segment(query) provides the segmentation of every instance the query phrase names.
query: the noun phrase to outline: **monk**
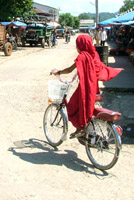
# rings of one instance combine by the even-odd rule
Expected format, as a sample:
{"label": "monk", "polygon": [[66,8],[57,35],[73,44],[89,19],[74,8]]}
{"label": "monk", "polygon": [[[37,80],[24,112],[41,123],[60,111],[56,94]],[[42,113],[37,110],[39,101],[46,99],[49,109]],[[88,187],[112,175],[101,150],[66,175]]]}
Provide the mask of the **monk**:
{"label": "monk", "polygon": [[77,88],[70,99],[66,104],[68,114],[68,118],[72,123],[75,128],[76,126],[76,131],[70,135],[70,138],[78,137],[78,133],[81,136],[84,131],[84,129],[87,125],[87,124],[91,119],[93,114],[96,96],[97,92],[99,94],[98,81],[106,81],[110,80],[119,74],[123,69],[116,69],[111,67],[107,67],[103,62],[101,62],[100,58],[94,46],[93,47],[92,38],[88,35],[79,35],[76,40],[76,47],[79,54],[78,55],[73,64],[69,67],[59,71],[58,70],[54,70],[50,73],[55,75],[66,74],[71,73],[73,70],[77,68],[77,72],[79,80],[79,83]]}

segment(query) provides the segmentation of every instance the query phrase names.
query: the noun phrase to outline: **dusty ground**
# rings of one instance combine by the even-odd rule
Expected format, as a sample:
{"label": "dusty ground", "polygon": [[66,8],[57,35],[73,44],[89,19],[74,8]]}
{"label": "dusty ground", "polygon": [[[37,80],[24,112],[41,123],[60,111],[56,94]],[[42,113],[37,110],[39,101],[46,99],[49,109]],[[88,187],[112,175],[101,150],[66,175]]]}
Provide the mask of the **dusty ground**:
{"label": "dusty ground", "polygon": [[[13,53],[11,57],[5,57],[2,51],[0,54],[0,122],[1,126],[0,139],[0,153],[1,157],[0,162],[0,200],[52,200],[56,199],[61,200],[90,200],[88,199],[95,200],[101,199],[106,200],[125,200],[123,199],[134,200],[133,180],[134,182],[134,172],[133,168],[134,164],[134,148],[130,142],[123,145],[119,160],[115,166],[111,169],[109,171],[103,172],[94,168],[87,157],[84,146],[80,145],[76,140],[68,140],[61,145],[58,150],[54,150],[47,142],[43,132],[42,122],[44,111],[47,106],[47,85],[48,79],[53,79],[49,75],[50,70],[54,68],[58,68],[60,69],[71,65],[77,54],[75,48],[75,38],[74,36],[69,44],[65,44],[63,39],[59,39],[59,45],[53,49],[43,49],[39,47],[32,48],[28,47],[19,49]],[[70,128],[69,133],[73,131],[73,127],[69,124]],[[112,96],[114,103],[117,99]],[[113,105],[111,100],[110,105]]]}

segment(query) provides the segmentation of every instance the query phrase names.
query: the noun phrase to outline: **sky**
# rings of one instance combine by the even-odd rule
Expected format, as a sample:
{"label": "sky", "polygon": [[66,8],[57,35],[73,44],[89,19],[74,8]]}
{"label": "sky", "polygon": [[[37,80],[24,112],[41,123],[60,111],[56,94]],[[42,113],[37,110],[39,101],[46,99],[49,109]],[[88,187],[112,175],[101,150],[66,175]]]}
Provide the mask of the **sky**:
{"label": "sky", "polygon": [[[42,4],[56,8],[58,8],[60,9],[60,13],[71,13],[71,15],[76,16],[77,16],[81,13],[86,12],[95,13],[95,0],[34,0],[34,2]],[[118,12],[121,7],[122,7],[123,3],[124,0],[98,0],[98,8],[99,12],[108,12],[113,13]]]}

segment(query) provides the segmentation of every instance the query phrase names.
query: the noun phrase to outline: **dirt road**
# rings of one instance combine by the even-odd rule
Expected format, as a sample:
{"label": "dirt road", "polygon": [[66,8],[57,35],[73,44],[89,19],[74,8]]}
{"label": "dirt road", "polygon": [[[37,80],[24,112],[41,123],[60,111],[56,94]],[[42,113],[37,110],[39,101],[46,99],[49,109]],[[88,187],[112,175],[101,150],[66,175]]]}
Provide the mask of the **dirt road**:
{"label": "dirt road", "polygon": [[[51,49],[43,49],[39,47],[32,48],[28,47],[19,49],[13,53],[11,57],[5,57],[2,51],[0,54],[0,122],[1,126],[0,137],[0,200],[58,200],[90,200],[125,200],[123,199],[134,200],[133,180],[134,182],[134,172],[133,168],[134,164],[134,149],[132,145],[123,145],[119,160],[115,166],[109,171],[103,172],[94,168],[91,164],[86,155],[84,146],[80,145],[75,139],[66,141],[56,150],[47,144],[43,131],[42,123],[44,111],[47,105],[47,83],[50,78],[49,73],[51,69],[56,68],[61,69],[71,65],[77,54],[75,47],[75,35],[69,44],[65,44],[64,39],[59,39],[57,48]],[[71,133],[74,129],[70,124],[69,133]]]}

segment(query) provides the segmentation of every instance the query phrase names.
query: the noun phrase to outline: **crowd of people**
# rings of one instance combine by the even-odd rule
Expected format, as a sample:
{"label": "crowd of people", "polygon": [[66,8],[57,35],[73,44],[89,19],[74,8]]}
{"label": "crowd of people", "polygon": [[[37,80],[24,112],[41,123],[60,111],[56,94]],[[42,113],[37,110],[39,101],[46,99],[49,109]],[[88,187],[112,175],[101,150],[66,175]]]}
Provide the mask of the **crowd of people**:
{"label": "crowd of people", "polygon": [[[66,43],[70,42],[71,34],[71,32],[68,27],[66,27],[63,33],[62,32],[62,36],[66,39],[65,40]],[[58,29],[54,28],[52,34],[52,42],[53,46],[52,44],[53,48],[56,44],[56,38],[58,37],[57,30]]]}
{"label": "crowd of people", "polygon": [[118,27],[104,28],[105,27],[100,28],[96,28],[96,30],[92,31],[89,33],[92,38],[95,42],[95,45],[98,46],[105,46],[106,39],[107,40],[115,41],[114,42],[118,50],[127,51],[129,50],[134,51],[134,27],[132,26],[116,26]]}
{"label": "crowd of people", "polygon": [[113,38],[113,39],[115,42],[118,48],[118,49],[127,50],[134,50],[134,27],[130,26],[124,26],[120,27],[116,27],[112,29],[110,33],[110,37]]}
{"label": "crowd of people", "polygon": [[107,33],[105,29],[103,28],[97,28],[93,31],[90,31],[89,34],[92,38],[94,41],[95,39],[95,46],[105,46],[105,43],[107,39]]}

